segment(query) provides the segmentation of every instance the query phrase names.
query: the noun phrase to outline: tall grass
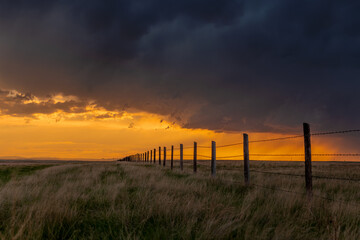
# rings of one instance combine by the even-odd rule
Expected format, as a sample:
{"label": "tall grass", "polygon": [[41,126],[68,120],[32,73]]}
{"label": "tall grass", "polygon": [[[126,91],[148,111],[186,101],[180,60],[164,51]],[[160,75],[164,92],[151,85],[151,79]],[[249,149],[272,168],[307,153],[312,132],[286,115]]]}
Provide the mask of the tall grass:
{"label": "tall grass", "polygon": [[[156,165],[137,163],[97,163],[67,164],[38,169],[29,175],[13,176],[0,186],[0,239],[303,239],[360,239],[360,184],[325,180],[314,180],[314,194],[337,200],[331,201],[315,197],[309,202],[305,195],[273,190],[267,188],[287,189],[299,193],[304,193],[304,179],[252,173],[251,182],[268,188],[247,187],[242,184],[242,165],[238,162],[218,162],[218,175],[214,180],[209,175],[208,162],[200,162],[198,175],[191,174],[190,164],[185,165],[185,172],[180,172],[177,168],[173,171]],[[360,177],[360,166],[334,163],[316,163],[313,170],[317,174],[336,176]],[[303,172],[301,163],[252,162],[253,169],[291,173]]]}

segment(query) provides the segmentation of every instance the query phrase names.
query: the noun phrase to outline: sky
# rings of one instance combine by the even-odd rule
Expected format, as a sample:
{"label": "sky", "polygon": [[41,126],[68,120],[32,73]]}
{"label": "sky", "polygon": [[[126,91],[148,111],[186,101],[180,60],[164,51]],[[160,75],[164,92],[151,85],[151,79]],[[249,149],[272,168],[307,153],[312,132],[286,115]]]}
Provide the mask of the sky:
{"label": "sky", "polygon": [[[248,132],[251,139],[302,134],[302,122],[309,122],[315,131],[323,131],[360,128],[360,100],[358,92],[360,85],[360,21],[358,1],[262,0],[187,0],[179,1],[167,0],[109,1],[81,0],[1,0],[0,5],[0,158],[12,158],[111,159],[160,146],[183,143],[189,145],[194,141],[207,146],[213,139],[223,144],[242,141],[242,132]],[[356,152],[360,137],[352,136],[323,138],[314,148],[319,152]],[[303,152],[301,142],[291,146],[275,145],[256,147],[257,152]],[[226,154],[238,153],[239,149],[233,149]]]}

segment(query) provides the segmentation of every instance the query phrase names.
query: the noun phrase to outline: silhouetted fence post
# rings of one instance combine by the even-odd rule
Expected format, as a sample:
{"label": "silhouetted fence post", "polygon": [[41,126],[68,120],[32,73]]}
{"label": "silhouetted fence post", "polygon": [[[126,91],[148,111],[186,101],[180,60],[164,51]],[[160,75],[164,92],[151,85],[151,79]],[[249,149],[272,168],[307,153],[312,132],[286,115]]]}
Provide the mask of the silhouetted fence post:
{"label": "silhouetted fence post", "polygon": [[164,154],[163,165],[164,166],[166,166],[166,147],[163,147]]}
{"label": "silhouetted fence post", "polygon": [[249,183],[249,150],[248,134],[243,134],[243,142],[244,160],[244,176],[245,184],[248,185]]}
{"label": "silhouetted fence post", "polygon": [[180,144],[180,168],[182,172],[183,170],[183,144]]}
{"label": "silhouetted fence post", "polygon": [[173,168],[173,158],[174,154],[173,156],[174,151],[174,147],[172,144],[171,149],[171,171]]}
{"label": "silhouetted fence post", "polygon": [[211,176],[214,177],[216,176],[216,142],[214,141],[212,141],[211,152]]}
{"label": "silhouetted fence post", "polygon": [[194,142],[194,149],[193,164],[193,172],[196,173],[197,171],[197,142]]}
{"label": "silhouetted fence post", "polygon": [[154,157],[153,162],[155,165],[156,161],[156,149],[154,149]]}
{"label": "silhouetted fence post", "polygon": [[309,197],[313,196],[312,195],[312,166],[311,161],[312,163],[311,156],[311,140],[310,125],[307,123],[303,123],[304,140],[305,156],[305,176],[306,190]]}
{"label": "silhouetted fence post", "polygon": [[161,165],[161,147],[159,147],[159,165]]}
{"label": "silhouetted fence post", "polygon": [[152,163],[153,155],[153,150],[150,150],[150,163]]}

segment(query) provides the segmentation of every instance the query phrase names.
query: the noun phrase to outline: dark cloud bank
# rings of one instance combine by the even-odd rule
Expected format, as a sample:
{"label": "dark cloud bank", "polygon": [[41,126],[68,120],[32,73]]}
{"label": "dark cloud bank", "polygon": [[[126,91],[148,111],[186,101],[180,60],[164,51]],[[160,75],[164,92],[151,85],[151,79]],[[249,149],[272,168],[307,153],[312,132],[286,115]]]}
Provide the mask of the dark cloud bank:
{"label": "dark cloud bank", "polygon": [[128,106],[151,112],[170,115],[179,122],[190,128],[207,128],[216,130],[279,131],[298,129],[303,121],[308,121],[325,130],[360,126],[360,114],[359,80],[360,72],[360,16],[358,12],[360,5],[359,1],[330,1],[248,0],[240,1],[194,0],[174,1],[168,0],[110,1],[30,0],[0,1],[0,83],[2,88],[13,89],[38,95],[44,95],[61,92],[87,99],[95,99],[98,104],[112,110]]}

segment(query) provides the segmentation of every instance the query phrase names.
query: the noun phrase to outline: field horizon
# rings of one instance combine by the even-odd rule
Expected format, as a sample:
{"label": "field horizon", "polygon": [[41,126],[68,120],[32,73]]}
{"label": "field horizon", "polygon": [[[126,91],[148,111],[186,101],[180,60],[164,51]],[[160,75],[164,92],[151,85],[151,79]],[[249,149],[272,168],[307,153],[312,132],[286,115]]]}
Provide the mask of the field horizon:
{"label": "field horizon", "polygon": [[[235,239],[360,239],[360,191],[358,182],[353,182],[343,185],[341,181],[322,179],[314,179],[314,196],[310,201],[306,196],[304,178],[259,173],[265,171],[287,174],[299,174],[303,172],[303,162],[251,162],[250,187],[243,183],[243,164],[239,161],[217,161],[217,177],[210,177],[209,161],[199,161],[197,174],[193,174],[190,160],[184,162],[184,171],[180,171],[176,161],[174,170],[170,170],[168,161],[165,167],[154,164],[139,162],[62,162],[42,164],[40,161],[36,163],[13,165],[0,165],[1,176],[0,189],[0,239]],[[353,164],[313,162],[313,171],[315,175],[335,177],[360,178],[360,164]]]}

